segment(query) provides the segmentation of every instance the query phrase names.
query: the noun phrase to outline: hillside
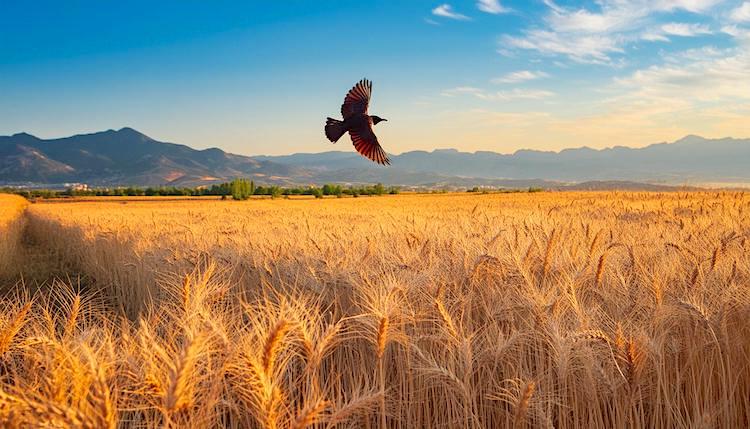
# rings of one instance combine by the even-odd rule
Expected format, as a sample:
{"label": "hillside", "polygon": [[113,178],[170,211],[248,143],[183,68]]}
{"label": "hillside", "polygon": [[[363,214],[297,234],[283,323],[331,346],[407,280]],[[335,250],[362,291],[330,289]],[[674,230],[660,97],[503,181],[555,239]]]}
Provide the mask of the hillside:
{"label": "hillside", "polygon": [[160,142],[130,128],[124,128],[117,131],[113,130],[58,139],[44,140],[25,133],[0,138],[0,182],[31,182],[42,183],[83,182],[92,184],[165,185],[196,185],[227,180],[237,176],[254,177],[278,183],[288,183],[291,177],[305,177],[305,172],[295,167],[228,153],[216,148],[196,150],[184,145]]}
{"label": "hillside", "polygon": [[746,167],[750,156],[750,140],[728,138],[712,140],[690,135],[673,143],[660,143],[640,148],[616,147],[599,150],[584,147],[553,152],[520,150],[510,155],[484,151],[471,153],[449,149],[407,152],[392,156],[392,166],[388,168],[375,165],[352,151],[346,152],[335,151],[274,156],[245,156],[228,153],[216,148],[197,150],[184,145],[160,142],[131,128],[124,128],[117,131],[112,130],[57,139],[46,140],[24,133],[0,138],[0,183],[48,184],[77,182],[93,185],[161,185],[194,186],[230,180],[236,177],[249,177],[264,183],[284,185],[333,182],[340,183],[381,183],[390,185],[441,186],[472,186],[477,185],[515,187],[539,186],[552,187],[590,182],[587,186],[603,186],[607,189],[618,188],[620,182],[629,189],[639,184],[662,185],[738,184],[750,183],[750,170]]}
{"label": "hillside", "polygon": [[[471,153],[448,149],[430,151],[414,151],[392,156],[392,165],[399,172],[410,172],[413,176],[418,174],[493,179],[518,179],[523,180],[538,179],[567,182],[602,181],[644,181],[671,184],[696,184],[708,182],[750,183],[750,170],[747,166],[750,156],[750,139],[707,139],[696,136],[688,136],[673,143],[659,143],[640,148],[632,148],[620,146],[599,150],[584,147],[553,152],[529,150],[520,150],[512,154],[503,154],[485,151]],[[366,176],[375,181],[387,181],[392,173],[372,165],[355,154],[346,152],[327,152],[316,154],[298,154],[282,156],[263,156],[256,159],[315,169],[331,177],[341,177],[345,169],[356,169],[360,177]]]}

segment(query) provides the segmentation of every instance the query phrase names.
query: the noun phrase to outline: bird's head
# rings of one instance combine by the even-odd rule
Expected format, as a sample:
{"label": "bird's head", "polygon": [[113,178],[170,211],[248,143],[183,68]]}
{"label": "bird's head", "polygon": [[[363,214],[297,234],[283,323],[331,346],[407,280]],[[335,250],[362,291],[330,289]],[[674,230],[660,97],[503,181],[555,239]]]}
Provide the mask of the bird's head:
{"label": "bird's head", "polygon": [[387,121],[387,119],[381,118],[373,115],[371,118],[372,120],[374,125],[378,124],[378,123],[383,121]]}

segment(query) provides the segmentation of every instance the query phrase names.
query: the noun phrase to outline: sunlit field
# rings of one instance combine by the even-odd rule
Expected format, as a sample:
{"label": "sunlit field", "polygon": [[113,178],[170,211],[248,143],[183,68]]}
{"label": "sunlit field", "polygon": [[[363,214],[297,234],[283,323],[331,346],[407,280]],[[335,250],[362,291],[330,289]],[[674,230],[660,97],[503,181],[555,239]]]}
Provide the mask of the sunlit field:
{"label": "sunlit field", "polygon": [[[317,200],[183,201],[115,201],[30,204],[22,215],[23,201],[0,196],[0,255],[4,261],[1,278],[7,278],[0,316],[0,427],[156,428],[306,428],[350,427],[389,428],[515,427],[520,428],[690,428],[747,427],[750,422],[750,193],[573,193],[408,195]],[[25,258],[32,243],[37,255]]]}
{"label": "sunlit field", "polygon": [[23,211],[27,204],[26,200],[20,197],[12,195],[0,194],[0,279],[6,280],[5,275],[10,276],[11,272],[15,271],[13,265],[19,262],[17,259],[19,251],[18,247],[20,243],[25,220],[22,215]]}

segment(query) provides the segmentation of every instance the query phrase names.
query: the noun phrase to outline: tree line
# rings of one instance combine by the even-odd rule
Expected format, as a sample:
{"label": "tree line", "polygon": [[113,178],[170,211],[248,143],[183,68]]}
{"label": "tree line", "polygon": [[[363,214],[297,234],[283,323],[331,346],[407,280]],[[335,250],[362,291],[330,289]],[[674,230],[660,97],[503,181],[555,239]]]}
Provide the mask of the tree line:
{"label": "tree line", "polygon": [[0,188],[0,192],[13,193],[29,198],[53,198],[91,196],[115,196],[119,197],[128,196],[220,196],[224,199],[231,198],[237,200],[245,200],[255,195],[276,198],[284,196],[301,195],[307,195],[322,198],[326,196],[334,196],[339,197],[350,196],[354,197],[393,194],[399,194],[399,187],[386,187],[379,183],[375,185],[363,186],[350,186],[346,187],[335,184],[326,184],[320,187],[315,186],[299,187],[283,187],[272,185],[256,185],[254,181],[245,179],[235,179],[233,181],[209,186],[189,187],[162,186],[156,187],[122,187],[82,189],[72,188],[64,190]]}

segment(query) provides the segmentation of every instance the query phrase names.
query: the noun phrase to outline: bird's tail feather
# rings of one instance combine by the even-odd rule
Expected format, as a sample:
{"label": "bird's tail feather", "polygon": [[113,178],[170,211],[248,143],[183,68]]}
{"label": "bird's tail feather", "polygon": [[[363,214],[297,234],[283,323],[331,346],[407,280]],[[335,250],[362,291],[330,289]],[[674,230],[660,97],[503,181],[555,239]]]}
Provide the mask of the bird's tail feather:
{"label": "bird's tail feather", "polygon": [[325,127],[325,132],[326,136],[331,142],[336,143],[346,131],[342,121],[328,117]]}

